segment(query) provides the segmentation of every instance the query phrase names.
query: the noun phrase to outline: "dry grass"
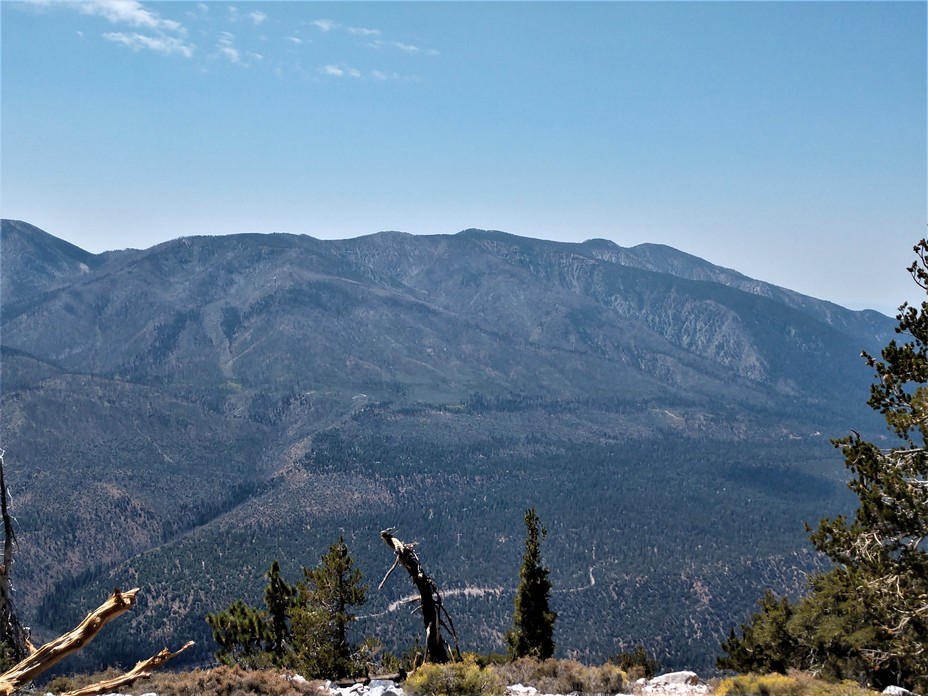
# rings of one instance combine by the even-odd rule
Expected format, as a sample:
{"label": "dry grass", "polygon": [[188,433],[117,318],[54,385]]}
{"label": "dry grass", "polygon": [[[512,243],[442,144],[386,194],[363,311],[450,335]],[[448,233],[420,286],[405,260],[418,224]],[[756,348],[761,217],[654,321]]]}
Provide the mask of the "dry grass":
{"label": "dry grass", "polygon": [[852,682],[830,683],[819,680],[806,673],[792,671],[787,675],[776,674],[758,675],[741,675],[720,680],[715,686],[715,696],[876,696],[876,692],[863,688]]}
{"label": "dry grass", "polygon": [[[246,671],[236,667],[223,667],[174,673],[166,671],[154,673],[151,678],[141,680],[134,685],[120,689],[120,693],[135,696],[153,692],[161,696],[320,696],[329,693],[323,689],[321,682],[302,682],[290,680],[291,673],[275,670]],[[113,670],[99,674],[68,677],[55,677],[44,690],[58,695],[119,674]]]}
{"label": "dry grass", "polygon": [[630,690],[628,676],[625,672],[615,665],[609,663],[599,666],[588,666],[572,660],[558,660],[552,659],[541,661],[531,658],[522,658],[510,664],[496,665],[492,668],[506,684],[519,683],[536,688],[540,693],[551,693],[567,694],[575,692],[592,695],[599,694],[611,695]]}

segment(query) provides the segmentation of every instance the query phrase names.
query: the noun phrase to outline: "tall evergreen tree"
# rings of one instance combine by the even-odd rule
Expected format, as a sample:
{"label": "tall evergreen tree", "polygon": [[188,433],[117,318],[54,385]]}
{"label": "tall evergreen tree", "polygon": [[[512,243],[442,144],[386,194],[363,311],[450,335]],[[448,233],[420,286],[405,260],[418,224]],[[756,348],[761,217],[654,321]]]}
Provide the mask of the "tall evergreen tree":
{"label": "tall evergreen tree", "polygon": [[[877,375],[868,404],[883,414],[887,424],[899,439],[897,446],[885,450],[856,434],[836,442],[852,475],[849,486],[860,502],[852,520],[842,516],[822,520],[811,536],[814,546],[834,561],[834,569],[811,578],[810,593],[792,608],[766,597],[761,612],[742,628],[742,638],[732,634],[723,646],[729,657],[719,659],[719,665],[744,670],[811,668],[834,678],[857,678],[880,688],[893,685],[928,691],[928,456],[928,301],[916,307],[903,304],[898,315],[897,333],[906,338],[900,342],[893,340],[881,351],[881,359],[862,354]],[[908,270],[918,285],[928,292],[928,241],[922,240],[915,248],[917,259]]]}
{"label": "tall evergreen tree", "polygon": [[321,558],[317,567],[310,569],[304,567],[304,581],[299,585],[297,602],[291,610],[293,641],[296,652],[296,665],[307,677],[328,678],[348,676],[357,668],[353,647],[348,638],[348,628],[356,617],[351,609],[366,602],[366,587],[362,582],[362,573],[354,564],[344,540],[340,538]]}
{"label": "tall evergreen tree", "polygon": [[292,634],[289,618],[290,611],[295,602],[297,594],[297,588],[288,584],[282,577],[278,561],[274,560],[265,576],[268,582],[264,594],[264,602],[269,615],[269,625],[271,637],[269,649],[277,658],[279,663],[285,662],[284,656],[289,652]]}
{"label": "tall evergreen tree", "polygon": [[540,519],[533,507],[525,512],[524,520],[526,528],[525,548],[520,573],[520,581],[515,600],[515,608],[512,628],[506,635],[510,656],[514,658],[532,656],[542,660],[553,656],[555,644],[553,638],[554,625],[557,614],[549,609],[549,597],[551,588],[548,569],[541,564],[540,539],[547,536],[547,530],[541,526]]}
{"label": "tall evergreen tree", "polygon": [[[920,690],[928,687],[928,518],[928,325],[928,301],[918,307],[903,305],[900,310],[896,332],[906,338],[901,343],[893,339],[883,350],[879,359],[863,354],[878,377],[871,387],[870,406],[883,414],[889,428],[900,438],[900,445],[884,450],[855,434],[837,443],[843,449],[845,464],[853,475],[849,485],[860,501],[855,516],[849,521],[843,516],[822,520],[811,541],[837,564],[840,571],[855,577],[859,595],[878,618],[876,639],[862,648],[862,654],[872,669],[896,680],[915,679]],[[928,241],[922,240],[914,249],[918,258],[908,269],[917,284],[928,292]]]}

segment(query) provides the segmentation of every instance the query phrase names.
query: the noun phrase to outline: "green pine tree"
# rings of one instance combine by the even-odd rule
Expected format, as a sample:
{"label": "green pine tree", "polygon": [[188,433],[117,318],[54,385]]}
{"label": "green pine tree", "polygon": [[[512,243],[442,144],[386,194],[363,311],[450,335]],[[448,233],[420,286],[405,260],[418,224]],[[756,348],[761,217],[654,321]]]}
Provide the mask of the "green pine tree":
{"label": "green pine tree", "polygon": [[341,537],[321,558],[319,564],[313,569],[304,568],[304,581],[299,584],[297,601],[290,611],[297,668],[308,678],[335,678],[348,676],[359,668],[355,654],[356,650],[349,640],[348,629],[356,617],[351,609],[366,602],[366,588],[362,582],[362,574],[355,566],[344,541]]}
{"label": "green pine tree", "polygon": [[288,660],[292,636],[289,613],[295,602],[297,594],[297,588],[288,584],[281,575],[279,563],[275,559],[265,576],[268,582],[264,594],[264,601],[269,615],[270,641],[269,650],[275,657],[275,663],[283,667]]}
{"label": "green pine tree", "polygon": [[[901,306],[896,332],[905,338],[900,342],[893,340],[882,350],[880,359],[863,354],[878,377],[871,387],[870,406],[882,413],[889,428],[900,438],[899,445],[885,450],[855,434],[836,443],[843,450],[845,464],[853,476],[848,485],[857,496],[860,504],[851,521],[842,516],[823,520],[812,536],[813,544],[836,563],[838,572],[853,576],[858,604],[865,603],[875,619],[871,639],[861,646],[860,655],[880,682],[907,683],[922,690],[928,689],[928,561],[928,385],[928,302],[923,301],[920,307]],[[923,240],[914,248],[918,259],[908,269],[919,287],[928,291],[928,241]]]}
{"label": "green pine tree", "polygon": [[717,666],[721,669],[745,673],[762,673],[775,672],[786,673],[789,668],[795,664],[797,649],[796,640],[790,633],[788,627],[794,608],[788,598],[779,598],[769,588],[759,602],[760,611],[751,617],[750,623],[741,625],[741,636],[732,629],[727,640],[721,646],[726,655],[717,659]]}
{"label": "green pine tree", "polygon": [[551,584],[548,578],[549,570],[541,564],[540,539],[547,535],[547,530],[541,526],[540,520],[534,508],[530,508],[525,514],[524,520],[526,528],[525,548],[520,573],[520,581],[515,600],[515,608],[512,628],[506,635],[510,656],[514,658],[532,656],[542,660],[553,656],[555,644],[553,638],[554,625],[557,614],[549,609],[549,599]]}
{"label": "green pine tree", "polygon": [[288,612],[293,603],[296,593],[295,588],[287,584],[282,578],[278,561],[274,560],[265,575],[268,582],[264,594],[266,610],[256,608],[239,599],[232,603],[225,611],[207,614],[206,621],[212,630],[214,640],[220,648],[214,655],[221,664],[237,665],[247,669],[257,669],[272,666],[286,667],[290,661],[290,644],[291,632],[288,620]]}
{"label": "green pine tree", "polygon": [[272,630],[266,612],[251,606],[240,599],[232,603],[225,611],[207,614],[206,621],[212,630],[214,640],[220,648],[214,655],[220,664],[241,666],[246,669],[257,669],[271,666],[273,662],[272,654],[266,648],[272,637]]}
{"label": "green pine tree", "polygon": [[296,598],[296,588],[286,583],[281,574],[278,561],[274,560],[265,574],[267,585],[264,592],[265,609],[254,608],[240,599],[232,603],[225,611],[207,614],[206,621],[212,630],[214,640],[220,648],[214,655],[221,664],[237,665],[247,669],[258,669],[272,666],[287,667],[292,661],[291,643],[292,633],[289,622],[289,612]]}
{"label": "green pine tree", "polygon": [[[852,477],[848,485],[858,498],[859,506],[852,519],[841,516],[822,520],[811,536],[814,546],[832,560],[835,568],[810,579],[810,592],[795,605],[767,598],[740,637],[733,632],[722,648],[729,654],[719,660],[720,666],[746,671],[784,670],[789,667],[814,670],[833,679],[856,679],[878,688],[894,685],[928,691],[928,495],[928,301],[918,307],[903,305],[899,311],[897,333],[906,338],[900,342],[893,340],[882,350],[880,359],[863,354],[878,377],[871,388],[870,406],[883,414],[888,426],[899,438],[897,446],[885,450],[856,434],[837,442]],[[928,241],[922,240],[915,248],[917,259],[908,270],[918,285],[928,292]]]}

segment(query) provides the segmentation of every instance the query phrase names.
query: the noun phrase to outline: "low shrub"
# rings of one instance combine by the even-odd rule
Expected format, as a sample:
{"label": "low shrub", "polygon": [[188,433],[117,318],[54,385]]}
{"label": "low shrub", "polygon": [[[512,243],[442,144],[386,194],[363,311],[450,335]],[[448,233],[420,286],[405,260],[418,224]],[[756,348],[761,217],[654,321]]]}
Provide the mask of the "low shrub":
{"label": "low shrub", "polygon": [[611,662],[627,673],[629,681],[633,682],[640,678],[649,679],[655,676],[659,667],[659,663],[643,646],[639,645],[631,652],[622,652],[609,660]]}
{"label": "low shrub", "polygon": [[789,676],[778,674],[755,675],[751,674],[724,679],[720,682],[715,691],[715,696],[801,696],[801,688],[797,680]]}
{"label": "low shrub", "polygon": [[629,681],[627,673],[615,664],[608,663],[601,666],[587,666],[573,660],[564,660],[550,659],[542,661],[526,656],[506,665],[500,665],[493,668],[504,682],[508,684],[520,683],[524,685],[533,687],[542,693],[554,693],[565,694],[576,692],[587,694],[614,694],[628,690]]}
{"label": "low shrub", "polygon": [[716,687],[714,696],[874,696],[875,692],[869,690],[849,681],[830,683],[817,679],[807,673],[792,672],[788,674],[742,675],[721,680]]}
{"label": "low shrub", "polygon": [[408,677],[404,684],[404,690],[419,696],[503,696],[505,692],[504,684],[492,668],[480,668],[474,655],[466,654],[461,662],[442,664],[425,664]]}

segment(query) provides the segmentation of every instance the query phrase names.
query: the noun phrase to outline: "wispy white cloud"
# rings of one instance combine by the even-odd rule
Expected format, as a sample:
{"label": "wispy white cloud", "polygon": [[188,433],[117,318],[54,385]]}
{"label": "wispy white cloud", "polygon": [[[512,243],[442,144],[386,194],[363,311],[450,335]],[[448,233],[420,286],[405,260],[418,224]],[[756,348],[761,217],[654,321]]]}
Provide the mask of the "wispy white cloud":
{"label": "wispy white cloud", "polygon": [[360,27],[351,27],[347,29],[350,34],[362,36],[378,36],[382,34],[381,30],[377,29],[366,28]]}
{"label": "wispy white cloud", "polygon": [[102,34],[106,40],[125,45],[135,51],[146,49],[167,55],[180,55],[186,58],[191,58],[194,53],[194,47],[174,37],[166,36],[150,36],[141,34],[137,32],[128,33],[124,32],[111,32]]}
{"label": "wispy white cloud", "polygon": [[379,70],[374,70],[369,73],[372,80],[379,81],[413,81],[418,78],[402,75],[395,72],[386,73]]}
{"label": "wispy white cloud", "polygon": [[320,68],[320,72],[326,76],[337,77],[349,77],[359,79],[363,76],[360,70],[348,66],[329,64]]}
{"label": "wispy white cloud", "polygon": [[228,32],[224,31],[220,35],[217,44],[218,54],[233,64],[242,64],[241,54],[234,45],[234,35]]}
{"label": "wispy white cloud", "polygon": [[229,63],[243,67],[250,67],[254,64],[265,60],[265,55],[252,51],[242,51],[235,44],[235,35],[227,31],[222,31],[217,39],[216,50],[212,57],[219,57],[228,61]]}
{"label": "wispy white cloud", "polygon": [[218,46],[219,54],[233,64],[242,64],[240,53],[235,47],[229,46]]}
{"label": "wispy white cloud", "polygon": [[417,46],[396,41],[375,40],[369,44],[372,47],[380,49],[383,48],[399,50],[403,52],[413,54],[438,55],[439,51],[432,49],[424,49]]}
{"label": "wispy white cloud", "polygon": [[179,55],[186,58],[193,57],[195,49],[194,45],[177,36],[186,37],[187,33],[186,29],[180,22],[162,17],[158,12],[147,7],[137,0],[84,0],[72,1],[30,0],[34,4],[65,8],[85,15],[100,17],[113,24],[123,25],[138,31],[119,31],[107,32],[102,35],[105,40],[126,46],[134,51],[149,50],[166,55]]}
{"label": "wispy white cloud", "polygon": [[88,0],[75,3],[64,3],[65,6],[73,6],[84,14],[100,16],[115,24],[120,23],[134,27],[172,31],[176,32],[183,31],[182,25],[176,21],[162,18],[158,12],[147,8],[136,0]]}
{"label": "wispy white cloud", "polygon": [[194,7],[195,9],[188,10],[185,14],[186,17],[195,20],[201,19],[207,16],[209,12],[209,6],[203,2],[199,2]]}
{"label": "wispy white cloud", "polygon": [[[210,60],[218,60],[242,67],[251,67],[263,64],[268,70],[281,70],[270,52],[249,50],[249,46],[240,46],[233,33],[226,31],[215,34],[206,27],[213,39],[203,39],[206,46],[213,44],[215,48],[202,50],[187,38],[190,34],[182,23],[161,14],[171,12],[172,3],[154,4],[157,10],[142,0],[25,0],[30,4],[62,8],[102,18],[111,23],[122,26],[101,35],[108,42],[120,45],[135,51],[148,51],[191,59],[198,53]],[[256,26],[264,25],[270,17],[260,9],[245,9],[234,4],[214,5],[204,1],[197,1],[186,5],[179,15],[199,32],[204,30],[204,22],[211,25],[210,18]],[[308,25],[323,33],[335,32],[361,39],[360,45],[412,54],[437,55],[438,51],[398,41],[384,40],[382,30],[371,27],[346,25],[328,17],[309,21]],[[332,78],[349,78],[359,80],[380,81],[417,79],[394,72],[379,70],[361,70],[344,63],[330,63],[316,69],[316,73]],[[277,38],[295,46],[312,43],[313,39],[305,35],[307,24],[302,24],[302,31],[295,28]],[[307,76],[306,66],[295,65],[303,76]],[[292,47],[286,52],[292,56],[297,52]],[[267,37],[260,36],[261,41],[267,41]]]}

